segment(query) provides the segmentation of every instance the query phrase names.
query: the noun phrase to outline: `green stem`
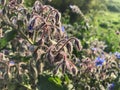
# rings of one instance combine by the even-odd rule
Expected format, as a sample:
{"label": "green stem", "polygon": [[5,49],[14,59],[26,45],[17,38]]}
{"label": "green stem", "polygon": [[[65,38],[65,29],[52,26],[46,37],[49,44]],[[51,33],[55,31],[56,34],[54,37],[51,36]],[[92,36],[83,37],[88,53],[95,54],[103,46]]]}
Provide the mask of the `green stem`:
{"label": "green stem", "polygon": [[61,39],[63,40],[60,40],[57,42],[56,47],[63,41],[65,41],[65,39]]}
{"label": "green stem", "polygon": [[34,44],[32,40],[25,35],[21,30],[18,30],[19,33],[31,44]]}
{"label": "green stem", "polygon": [[[44,29],[40,39],[39,41],[43,39],[45,34],[45,29]],[[42,45],[40,45],[34,50],[33,55],[34,55],[40,47]]]}
{"label": "green stem", "polygon": [[35,30],[34,29],[33,39],[33,43],[35,43],[37,35],[37,31]]}

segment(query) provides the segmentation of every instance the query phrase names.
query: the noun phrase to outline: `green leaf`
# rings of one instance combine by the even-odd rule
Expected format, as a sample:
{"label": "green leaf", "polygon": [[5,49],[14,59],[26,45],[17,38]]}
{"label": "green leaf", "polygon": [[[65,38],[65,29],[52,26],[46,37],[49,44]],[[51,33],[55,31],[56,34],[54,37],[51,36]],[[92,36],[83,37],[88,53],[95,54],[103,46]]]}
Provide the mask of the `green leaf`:
{"label": "green leaf", "polygon": [[61,85],[62,81],[57,77],[53,77],[49,75],[43,75],[45,76],[41,75],[38,77],[38,86],[39,90],[66,90],[66,88]]}
{"label": "green leaf", "polygon": [[65,74],[64,77],[66,82],[69,83],[70,83],[70,80],[67,74]]}
{"label": "green leaf", "polygon": [[58,85],[61,85],[62,81],[61,82],[60,78],[56,77],[51,77],[49,78],[48,79],[48,80]]}
{"label": "green leaf", "polygon": [[8,43],[10,41],[14,38],[17,33],[17,31],[16,30],[12,30],[12,31],[7,32],[3,38],[0,38],[0,50],[4,48]]}

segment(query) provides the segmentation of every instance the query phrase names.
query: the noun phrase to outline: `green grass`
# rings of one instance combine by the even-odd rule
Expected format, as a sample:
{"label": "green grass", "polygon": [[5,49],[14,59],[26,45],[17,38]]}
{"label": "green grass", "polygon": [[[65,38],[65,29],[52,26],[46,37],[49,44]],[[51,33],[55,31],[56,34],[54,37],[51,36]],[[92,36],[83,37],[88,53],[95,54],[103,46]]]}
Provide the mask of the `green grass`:
{"label": "green grass", "polygon": [[115,33],[118,32],[120,32],[120,13],[111,12],[107,11],[100,11],[94,16],[94,20],[92,22],[93,26],[97,29],[95,29],[96,35],[92,37],[96,38],[96,37],[100,40],[105,41],[108,46],[108,48],[106,49],[108,52],[111,51],[116,52],[114,51],[119,51],[120,49],[120,34]]}
{"label": "green grass", "polygon": [[115,2],[120,2],[120,0],[112,0]]}

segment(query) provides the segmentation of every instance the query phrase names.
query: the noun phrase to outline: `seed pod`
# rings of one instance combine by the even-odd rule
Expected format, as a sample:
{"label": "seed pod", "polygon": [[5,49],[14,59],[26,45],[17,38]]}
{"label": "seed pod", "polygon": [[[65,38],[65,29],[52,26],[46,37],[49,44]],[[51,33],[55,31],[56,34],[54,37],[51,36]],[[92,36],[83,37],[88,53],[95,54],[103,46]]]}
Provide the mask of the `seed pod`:
{"label": "seed pod", "polygon": [[78,51],[79,49],[79,52],[82,48],[81,42],[76,38],[75,41],[75,45]]}
{"label": "seed pod", "polygon": [[63,52],[61,52],[57,54],[54,59],[54,62],[60,62],[64,57],[64,56]]}
{"label": "seed pod", "polygon": [[73,49],[73,46],[71,42],[68,42],[66,46],[68,50],[69,53],[72,53]]}
{"label": "seed pod", "polygon": [[77,75],[78,71],[76,67],[74,65],[71,70],[73,75]]}

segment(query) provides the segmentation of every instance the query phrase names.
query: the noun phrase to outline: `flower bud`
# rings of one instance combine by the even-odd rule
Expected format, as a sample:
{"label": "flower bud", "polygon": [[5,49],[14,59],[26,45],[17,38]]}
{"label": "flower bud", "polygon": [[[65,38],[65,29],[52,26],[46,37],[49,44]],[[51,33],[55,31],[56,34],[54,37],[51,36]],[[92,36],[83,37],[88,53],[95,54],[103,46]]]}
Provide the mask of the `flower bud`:
{"label": "flower bud", "polygon": [[78,51],[79,49],[79,52],[82,48],[81,42],[76,38],[75,41],[75,45]]}
{"label": "flower bud", "polygon": [[73,49],[73,46],[71,42],[68,42],[66,46],[69,53],[72,53]]}
{"label": "flower bud", "polygon": [[61,52],[57,54],[54,59],[54,62],[59,62],[64,58],[64,54]]}
{"label": "flower bud", "polygon": [[74,66],[71,70],[73,75],[77,75],[78,71],[76,67]]}

